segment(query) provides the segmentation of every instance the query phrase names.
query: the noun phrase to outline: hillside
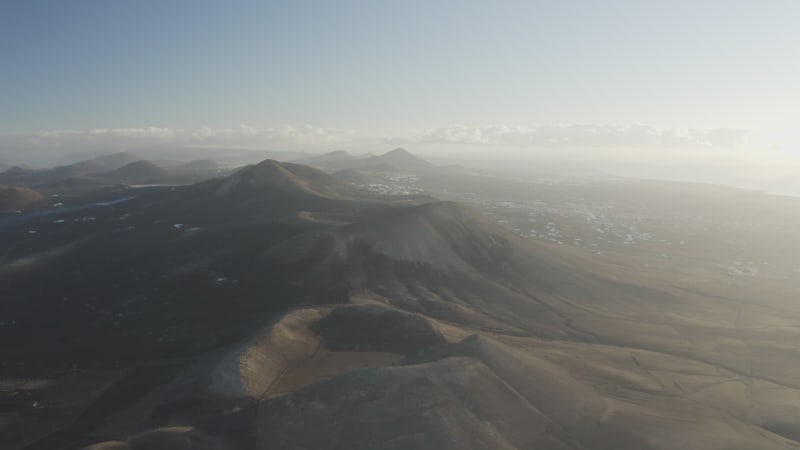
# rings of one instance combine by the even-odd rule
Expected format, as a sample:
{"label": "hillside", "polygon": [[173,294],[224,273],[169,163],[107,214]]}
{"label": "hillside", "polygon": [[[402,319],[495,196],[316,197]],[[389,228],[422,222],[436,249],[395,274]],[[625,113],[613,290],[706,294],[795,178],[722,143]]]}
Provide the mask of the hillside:
{"label": "hillside", "polygon": [[380,156],[380,158],[400,170],[416,171],[433,169],[436,166],[413,154],[401,148],[397,148]]}
{"label": "hillside", "polygon": [[285,211],[290,211],[302,206],[323,205],[349,200],[356,192],[354,188],[337,180],[328,174],[308,166],[290,163],[283,163],[272,160],[266,160],[258,164],[244,167],[227,177],[205,181],[187,189],[182,195],[183,202],[189,205],[205,204],[227,209],[239,209],[245,207],[250,210],[246,214],[263,211],[253,205],[260,204],[264,207],[275,208]]}
{"label": "hillside", "polygon": [[139,160],[127,164],[112,171],[95,174],[93,178],[109,180],[120,182],[156,182],[166,177],[168,172],[149,161]]}
{"label": "hillside", "polygon": [[142,159],[131,153],[125,152],[120,152],[116,153],[100,155],[91,160],[106,167],[111,170],[122,167],[128,164],[141,160]]}
{"label": "hillside", "polygon": [[28,186],[42,186],[74,178],[81,178],[115,170],[136,160],[133,155],[123,152],[109,155],[101,155],[94,158],[77,162],[72,164],[41,170],[33,170],[22,168],[12,168],[0,174],[0,183],[18,184]]}
{"label": "hillside", "polygon": [[41,194],[28,188],[0,185],[0,212],[12,212],[22,210],[26,210],[43,204],[45,200]]}

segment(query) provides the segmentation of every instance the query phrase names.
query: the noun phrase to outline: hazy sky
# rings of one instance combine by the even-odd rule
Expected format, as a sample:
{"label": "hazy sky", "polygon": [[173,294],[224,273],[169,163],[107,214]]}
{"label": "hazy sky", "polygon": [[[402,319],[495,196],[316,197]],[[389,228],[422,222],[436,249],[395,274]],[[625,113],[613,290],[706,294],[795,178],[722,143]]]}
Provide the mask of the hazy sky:
{"label": "hazy sky", "polygon": [[588,146],[627,147],[742,147],[790,153],[800,146],[800,0],[548,1],[215,1],[11,0],[0,3],[0,148],[36,147],[125,146],[154,143],[319,149],[374,145],[508,147]]}

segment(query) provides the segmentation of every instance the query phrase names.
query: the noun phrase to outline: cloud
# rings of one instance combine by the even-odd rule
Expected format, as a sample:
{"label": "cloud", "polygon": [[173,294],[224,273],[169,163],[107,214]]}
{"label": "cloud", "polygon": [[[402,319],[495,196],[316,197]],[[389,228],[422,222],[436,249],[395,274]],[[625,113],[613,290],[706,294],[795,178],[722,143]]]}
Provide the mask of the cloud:
{"label": "cloud", "polygon": [[[322,148],[334,145],[346,146],[356,141],[366,139],[376,143],[378,139],[346,129],[320,127],[311,125],[259,127],[243,124],[235,127],[221,128],[204,127],[192,128],[175,128],[154,126],[121,128],[97,128],[86,130],[46,130],[30,133],[0,134],[0,149],[35,150],[70,149],[89,150],[100,149],[105,150],[114,149],[121,150],[158,145],[273,149],[284,150],[308,148]],[[430,129],[414,136],[383,137],[384,144],[405,145],[452,144],[478,146],[545,147],[582,147],[586,148],[633,147],[711,147],[728,148],[740,146],[750,138],[750,133],[742,130],[726,129],[701,130],[695,129],[683,130],[659,128],[646,125],[628,125],[620,126],[573,124],[569,125],[542,125],[524,126],[502,125],[478,126],[455,125]]]}
{"label": "cloud", "polygon": [[749,132],[742,130],[724,129],[702,130],[688,130],[666,129],[645,125],[630,125],[620,126],[574,124],[570,125],[545,125],[523,126],[497,125],[473,127],[462,125],[456,125],[431,129],[416,138],[400,137],[385,138],[386,143],[448,144],[510,146],[565,147],[739,147],[749,138]]}
{"label": "cloud", "polygon": [[354,133],[348,130],[318,127],[310,125],[296,126],[287,125],[283,126],[259,128],[243,124],[237,127],[227,128],[202,127],[189,129],[149,126],[145,127],[117,128],[96,128],[88,130],[46,130],[29,133],[17,133],[0,135],[0,147],[21,149],[51,149],[55,148],[70,149],[123,149],[156,145],[195,146],[247,147],[264,148],[304,146],[341,143],[350,141]]}
{"label": "cloud", "polygon": [[502,151],[504,147],[512,152],[523,148],[556,149],[628,149],[632,152],[645,148],[669,149],[668,155],[675,154],[674,148],[695,152],[695,148],[729,149],[752,144],[752,135],[744,130],[724,129],[701,130],[697,129],[681,130],[643,125],[625,125],[621,126],[584,124],[519,126],[511,125],[470,126],[455,125],[419,131],[407,131],[393,137],[383,137],[363,131],[305,125],[287,125],[260,127],[247,124],[232,127],[214,127],[178,128],[155,126],[86,129],[55,129],[24,133],[0,133],[0,163],[26,163],[35,165],[52,162],[53,158],[70,154],[86,154],[154,148],[179,147],[225,149],[250,149],[284,151],[325,151],[335,148],[359,149],[369,151],[383,145],[401,146],[434,152],[448,150],[446,146],[461,146],[465,152],[483,152],[487,149]]}
{"label": "cloud", "polygon": [[[138,139],[152,139],[161,140],[174,138],[178,134],[179,130],[174,130],[169,128],[151,127],[145,127],[143,128],[97,128],[89,130],[86,134],[90,137],[94,138],[101,137],[123,138]],[[73,132],[72,135],[80,135],[80,132]]]}

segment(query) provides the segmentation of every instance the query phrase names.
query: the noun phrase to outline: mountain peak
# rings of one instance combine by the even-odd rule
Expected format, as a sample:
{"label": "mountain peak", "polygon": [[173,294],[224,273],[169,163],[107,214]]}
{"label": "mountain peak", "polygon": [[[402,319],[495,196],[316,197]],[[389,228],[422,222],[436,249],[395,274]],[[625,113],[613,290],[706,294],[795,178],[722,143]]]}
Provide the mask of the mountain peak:
{"label": "mountain peak", "polygon": [[309,161],[318,162],[334,161],[345,160],[350,160],[356,157],[346,151],[342,150],[337,150],[329,152],[309,158]]}
{"label": "mountain peak", "polygon": [[127,152],[116,152],[118,153],[105,154],[97,156],[90,160],[107,166],[109,170],[116,169],[139,160],[141,159],[132,154]]}
{"label": "mountain peak", "polygon": [[347,195],[349,188],[328,174],[304,165],[279,162],[271,159],[267,159],[255,165],[246,167],[221,181],[215,192],[216,196],[224,196],[234,192],[243,194],[270,191],[279,191],[286,194],[298,194],[329,198],[340,198]]}
{"label": "mountain peak", "polygon": [[402,170],[412,170],[429,169],[435,167],[433,164],[413,154],[402,148],[397,148],[380,156],[381,159]]}
{"label": "mountain peak", "polygon": [[34,171],[30,167],[17,165],[7,169],[4,173],[9,175],[14,174],[19,174],[30,173]]}
{"label": "mountain peak", "polygon": [[105,175],[113,176],[123,178],[142,178],[157,177],[165,175],[166,171],[148,160],[139,160],[124,165],[110,172],[107,172]]}

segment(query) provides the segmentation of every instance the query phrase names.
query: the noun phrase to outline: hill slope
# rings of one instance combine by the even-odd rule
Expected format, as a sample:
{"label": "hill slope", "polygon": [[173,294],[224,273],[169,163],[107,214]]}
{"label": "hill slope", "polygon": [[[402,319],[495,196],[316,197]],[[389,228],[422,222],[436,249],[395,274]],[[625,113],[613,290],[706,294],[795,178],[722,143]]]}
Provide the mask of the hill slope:
{"label": "hill slope", "polygon": [[0,174],[0,182],[33,186],[37,186],[60,182],[68,179],[85,177],[115,170],[137,160],[134,156],[128,153],[123,152],[107,155],[102,155],[75,163],[43,170],[26,170],[22,168],[13,168]]}
{"label": "hill slope", "polygon": [[25,210],[42,204],[45,200],[41,194],[33,190],[26,188],[0,185],[0,212],[11,212],[21,210]]}
{"label": "hill slope", "polygon": [[93,178],[101,179],[118,182],[153,182],[162,179],[168,175],[168,172],[149,161],[139,160],[127,164],[112,171],[95,174]]}
{"label": "hill slope", "polygon": [[230,176],[202,182],[176,193],[180,199],[176,206],[191,216],[203,215],[217,211],[228,216],[224,220],[241,220],[257,216],[264,220],[268,220],[307,209],[325,209],[336,208],[336,204],[349,202],[360,192],[355,188],[339,181],[330,175],[321,171],[307,166],[290,163],[283,163],[272,160],[266,160],[258,164],[241,168]]}
{"label": "hill slope", "polygon": [[401,148],[397,148],[380,156],[381,159],[401,170],[415,171],[435,169],[435,165],[417,156],[412,154]]}

